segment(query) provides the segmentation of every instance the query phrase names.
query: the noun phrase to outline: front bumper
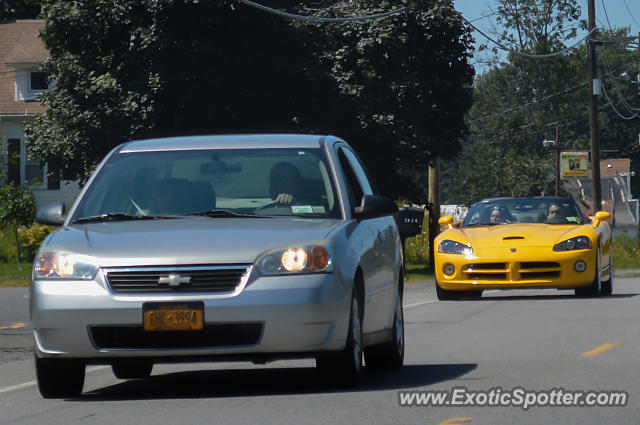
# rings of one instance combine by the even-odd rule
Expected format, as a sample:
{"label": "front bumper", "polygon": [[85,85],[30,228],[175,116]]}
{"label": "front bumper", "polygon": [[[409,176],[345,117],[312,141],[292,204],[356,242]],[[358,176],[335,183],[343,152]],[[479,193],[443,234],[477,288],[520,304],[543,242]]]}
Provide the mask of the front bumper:
{"label": "front bumper", "polygon": [[[201,293],[158,294],[114,294],[105,282],[103,273],[99,273],[94,281],[67,281],[37,280],[32,282],[30,310],[37,356],[42,357],[82,358],[95,362],[104,359],[123,357],[150,357],[188,360],[189,356],[212,356],[257,355],[286,353],[295,357],[295,353],[312,353],[322,351],[343,349],[346,340],[351,287],[343,282],[334,274],[319,274],[264,277],[251,272],[246,285],[240,294],[228,297]],[[93,329],[117,329],[121,328],[141,330],[143,323],[142,307],[145,302],[176,302],[203,301],[205,328],[214,329],[213,336],[225,334],[214,330],[223,327],[256,331],[258,324],[260,335],[248,344],[241,343],[252,339],[231,339],[231,345],[217,343],[189,346],[189,331],[183,331],[186,345],[173,348],[155,348],[137,344],[135,348],[110,345],[108,349],[96,342]]]}
{"label": "front bumper", "polygon": [[[594,280],[596,269],[596,249],[562,252],[555,252],[551,248],[525,247],[518,247],[514,253],[508,248],[498,248],[484,249],[481,255],[471,256],[437,253],[435,259],[435,274],[439,286],[446,290],[503,289],[545,288],[571,289],[590,285]],[[455,268],[455,273],[446,276],[443,269],[446,264],[452,264]],[[585,271],[580,272],[576,271],[575,267],[576,261],[583,261],[586,265]]]}

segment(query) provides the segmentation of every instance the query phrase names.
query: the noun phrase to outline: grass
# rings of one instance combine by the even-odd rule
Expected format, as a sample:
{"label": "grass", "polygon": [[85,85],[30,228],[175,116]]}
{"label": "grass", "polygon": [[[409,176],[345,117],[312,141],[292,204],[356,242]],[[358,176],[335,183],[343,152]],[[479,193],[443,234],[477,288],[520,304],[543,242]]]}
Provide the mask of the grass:
{"label": "grass", "polygon": [[420,264],[406,264],[406,274],[405,278],[406,282],[410,283],[414,283],[418,281],[425,280],[432,280],[434,277],[433,272],[426,265]]}
{"label": "grass", "polygon": [[614,239],[612,248],[613,254],[613,260],[612,260],[614,269],[640,269],[640,240],[624,235],[619,235]]}
{"label": "grass", "polygon": [[0,263],[0,286],[29,286],[32,264],[30,263],[23,263],[19,270],[17,263]]}

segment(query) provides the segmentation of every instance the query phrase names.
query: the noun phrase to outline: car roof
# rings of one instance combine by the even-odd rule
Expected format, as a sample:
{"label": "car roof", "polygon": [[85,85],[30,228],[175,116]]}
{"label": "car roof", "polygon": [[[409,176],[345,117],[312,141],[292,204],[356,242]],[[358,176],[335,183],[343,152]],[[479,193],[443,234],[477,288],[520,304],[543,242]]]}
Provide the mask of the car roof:
{"label": "car roof", "polygon": [[161,138],[131,141],[120,146],[119,153],[126,153],[156,151],[190,150],[223,149],[235,148],[244,149],[257,148],[320,148],[327,136],[321,135],[295,134],[245,134],[241,135],[213,135]]}

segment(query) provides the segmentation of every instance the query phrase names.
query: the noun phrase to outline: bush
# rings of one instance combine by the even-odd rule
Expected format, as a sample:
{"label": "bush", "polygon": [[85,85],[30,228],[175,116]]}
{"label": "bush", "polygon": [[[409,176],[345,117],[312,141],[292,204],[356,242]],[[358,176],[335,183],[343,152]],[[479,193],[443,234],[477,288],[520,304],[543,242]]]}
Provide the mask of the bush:
{"label": "bush", "polygon": [[18,228],[21,226],[28,226],[32,224],[35,218],[36,212],[36,207],[35,198],[32,192],[29,190],[18,188],[10,184],[0,187],[0,226],[8,227],[12,230],[17,248],[17,258],[19,263],[22,257],[22,249],[18,234]]}
{"label": "bush", "polygon": [[17,260],[17,249],[14,236],[12,230],[8,227],[0,228],[0,263],[15,263]]}
{"label": "bush", "polygon": [[612,261],[614,268],[618,268],[622,269],[627,268],[640,268],[640,242],[638,239],[632,238],[626,235],[620,235],[615,237],[612,247],[613,259]]}
{"label": "bush", "polygon": [[422,233],[414,237],[407,238],[405,244],[405,252],[404,250],[405,261],[407,265],[419,265],[427,268],[429,264],[429,250],[428,213],[426,210],[422,228]]}
{"label": "bush", "polygon": [[33,262],[34,258],[38,251],[40,246],[47,235],[54,230],[54,226],[48,226],[35,223],[27,227],[20,227],[18,230],[18,237],[23,250],[23,254],[29,262]]}

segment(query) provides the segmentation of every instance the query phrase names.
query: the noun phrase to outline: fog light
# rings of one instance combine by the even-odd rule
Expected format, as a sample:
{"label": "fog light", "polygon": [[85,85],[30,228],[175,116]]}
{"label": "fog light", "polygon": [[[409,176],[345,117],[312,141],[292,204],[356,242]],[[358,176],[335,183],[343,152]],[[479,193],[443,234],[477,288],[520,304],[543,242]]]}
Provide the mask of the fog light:
{"label": "fog light", "polygon": [[454,265],[448,263],[443,266],[443,270],[444,274],[450,276],[454,274],[455,273],[455,269]]}
{"label": "fog light", "polygon": [[575,270],[578,272],[582,272],[586,269],[586,265],[584,261],[577,261],[574,266]]}

